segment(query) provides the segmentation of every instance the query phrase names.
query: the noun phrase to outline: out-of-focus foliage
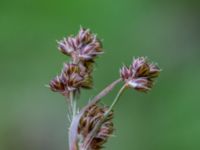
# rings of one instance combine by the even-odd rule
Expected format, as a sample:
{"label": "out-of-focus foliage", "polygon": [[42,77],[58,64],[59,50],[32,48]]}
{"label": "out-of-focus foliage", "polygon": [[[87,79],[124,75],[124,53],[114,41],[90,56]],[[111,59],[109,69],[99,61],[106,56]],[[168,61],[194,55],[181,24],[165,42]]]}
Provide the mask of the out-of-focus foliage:
{"label": "out-of-focus foliage", "polygon": [[[79,29],[80,25],[90,28],[102,38],[104,44],[105,52],[97,61],[94,77],[95,87],[92,91],[83,91],[80,102],[83,105],[90,98],[119,76],[119,68],[123,63],[130,64],[133,56],[147,56],[152,60],[158,62],[163,71],[152,91],[148,94],[138,93],[132,90],[126,91],[116,108],[115,115],[115,132],[116,138],[111,138],[106,146],[106,150],[120,150],[124,149],[133,150],[200,150],[200,139],[200,96],[199,92],[200,60],[200,19],[200,9],[198,1],[178,1],[130,0],[73,0],[42,1],[40,0],[24,0],[12,1],[0,0],[0,120],[0,150],[68,150],[66,106],[65,101],[61,95],[52,92],[44,86],[59,72],[63,62],[68,59],[56,50],[56,40],[61,40],[65,35],[76,34]],[[117,89],[104,99],[105,103],[110,104],[117,90]]]}

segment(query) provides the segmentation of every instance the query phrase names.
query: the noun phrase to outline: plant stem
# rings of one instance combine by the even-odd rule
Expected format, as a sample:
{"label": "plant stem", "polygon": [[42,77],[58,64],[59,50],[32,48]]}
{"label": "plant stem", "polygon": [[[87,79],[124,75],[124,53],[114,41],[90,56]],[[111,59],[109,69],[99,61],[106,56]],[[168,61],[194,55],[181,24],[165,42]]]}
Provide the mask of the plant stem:
{"label": "plant stem", "polygon": [[73,117],[75,114],[76,108],[76,104],[73,103],[75,103],[74,96],[73,92],[70,92],[68,96],[66,96],[66,100],[68,108],[68,113],[69,113],[68,117],[70,122],[72,121]]}
{"label": "plant stem", "polygon": [[107,117],[107,115],[108,115],[111,110],[112,112],[112,110],[117,103],[124,91],[127,86],[126,84],[122,86],[122,87],[117,94],[113,102],[106,113],[105,114],[104,116]]}

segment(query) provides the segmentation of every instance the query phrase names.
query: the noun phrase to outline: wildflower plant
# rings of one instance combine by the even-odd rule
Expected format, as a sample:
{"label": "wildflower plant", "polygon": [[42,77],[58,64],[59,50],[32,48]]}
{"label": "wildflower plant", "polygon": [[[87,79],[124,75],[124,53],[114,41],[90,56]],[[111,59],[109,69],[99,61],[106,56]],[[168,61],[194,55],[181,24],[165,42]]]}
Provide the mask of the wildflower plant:
{"label": "wildflower plant", "polygon": [[[159,67],[155,64],[150,62],[146,57],[142,57],[134,58],[132,64],[129,66],[121,66],[119,78],[109,85],[96,96],[86,104],[83,108],[79,108],[77,101],[80,96],[81,89],[92,89],[93,85],[93,79],[92,75],[93,71],[93,67],[97,57],[103,53],[103,49],[101,41],[89,29],[85,29],[81,27],[80,30],[76,36],[70,36],[62,40],[57,42],[59,51],[65,55],[71,57],[71,61],[64,63],[64,64],[60,74],[50,81],[49,86],[52,91],[57,92],[63,95],[66,99],[68,107],[68,115],[70,123],[69,130],[69,150],[98,150],[102,149],[104,144],[113,133],[114,129],[113,119],[114,113],[114,107],[125,90],[131,88],[136,90],[140,92],[147,92],[152,89],[155,80],[159,75],[160,71]],[[110,106],[107,106],[100,104],[100,101],[120,82],[124,83]]]}

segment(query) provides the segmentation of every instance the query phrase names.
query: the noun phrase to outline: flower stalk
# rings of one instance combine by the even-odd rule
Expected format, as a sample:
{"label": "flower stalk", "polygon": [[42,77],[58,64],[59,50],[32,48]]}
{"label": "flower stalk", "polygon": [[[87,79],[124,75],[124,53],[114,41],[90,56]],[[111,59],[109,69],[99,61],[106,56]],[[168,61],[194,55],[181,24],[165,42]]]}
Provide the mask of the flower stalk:
{"label": "flower stalk", "polygon": [[114,107],[117,103],[125,90],[127,86],[128,85],[124,84],[117,94],[113,102],[106,113],[105,113],[104,117],[106,117],[109,113],[110,112],[112,111]]}

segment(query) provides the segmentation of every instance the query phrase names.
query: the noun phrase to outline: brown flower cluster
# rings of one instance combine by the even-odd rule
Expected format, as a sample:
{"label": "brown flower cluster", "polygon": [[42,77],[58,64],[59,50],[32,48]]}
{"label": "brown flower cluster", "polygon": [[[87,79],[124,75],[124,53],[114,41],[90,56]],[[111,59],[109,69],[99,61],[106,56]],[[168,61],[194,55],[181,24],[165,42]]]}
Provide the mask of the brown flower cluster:
{"label": "brown flower cluster", "polygon": [[[49,84],[52,91],[60,93],[68,98],[68,109],[69,113],[68,115],[70,123],[69,132],[69,150],[101,150],[108,139],[112,134],[114,130],[113,117],[113,109],[119,100],[124,90],[130,87],[138,91],[146,92],[151,89],[155,80],[159,75],[160,71],[161,71],[157,65],[149,62],[147,58],[143,57],[139,57],[133,60],[132,64],[129,66],[123,66],[120,70],[120,78],[116,80],[109,85],[90,101],[87,105],[80,109],[77,106],[76,100],[82,88],[86,89],[90,89],[93,85],[93,81],[92,77],[93,67],[95,60],[99,55],[103,53],[102,49],[102,45],[100,41],[89,29],[85,29],[81,27],[77,35],[67,37],[60,41],[58,41],[58,48],[60,52],[65,55],[70,57],[71,59],[69,62],[65,63],[60,74],[55,77]],[[122,86],[112,103],[109,107],[102,105],[100,105],[100,101],[109,93],[113,90],[116,85],[122,81],[124,82],[124,86]]]}
{"label": "brown flower cluster", "polygon": [[149,62],[146,57],[141,57],[134,59],[132,63],[129,67],[125,66],[122,67],[120,71],[121,78],[124,80],[127,86],[135,89],[139,91],[147,92],[148,91],[152,88],[153,84],[155,78],[158,77],[161,70],[159,68],[156,64],[150,63]]}
{"label": "brown flower cluster", "polygon": [[62,40],[58,42],[58,47],[61,52],[66,55],[71,56],[74,61],[94,61],[94,58],[99,55],[102,54],[102,45],[100,41],[101,40],[98,40],[95,34],[91,33],[89,29],[83,29],[82,26],[77,36],[73,37],[74,36],[71,36]]}
{"label": "brown flower cluster", "polygon": [[92,87],[92,79],[91,74],[85,66],[81,64],[77,64],[69,63],[68,64],[64,64],[64,66],[62,70],[61,74],[51,81],[50,84],[51,89],[55,92],[59,92],[64,95],[67,96],[68,96],[71,91],[74,95],[80,92],[80,88],[87,88],[87,89]]}
{"label": "brown flower cluster", "polygon": [[65,38],[62,40],[58,42],[58,47],[61,52],[66,55],[71,57],[72,61],[68,63],[65,63],[60,75],[56,76],[49,84],[52,91],[57,92],[59,92],[64,95],[68,97],[70,93],[76,94],[79,93],[81,88],[91,88],[93,84],[92,80],[92,76],[93,64],[97,56],[103,53],[102,50],[102,45],[98,39],[97,39],[96,35],[90,32],[89,29],[85,29],[81,28],[79,32],[76,36],[72,37],[72,36]]}
{"label": "brown flower cluster", "polygon": [[[103,146],[103,144],[107,142],[107,140],[109,137],[113,132],[113,121],[112,123],[113,116],[113,112],[109,112],[109,113],[105,120],[104,118],[104,114],[108,111],[108,107],[103,106],[99,106],[95,104],[95,105],[90,106],[84,113],[80,120],[79,125],[78,132],[80,140],[80,144],[79,147],[86,148],[89,150],[100,150]],[[94,130],[96,125],[102,120],[104,121],[100,123],[100,126],[97,131],[92,137],[90,136],[92,131]]]}

